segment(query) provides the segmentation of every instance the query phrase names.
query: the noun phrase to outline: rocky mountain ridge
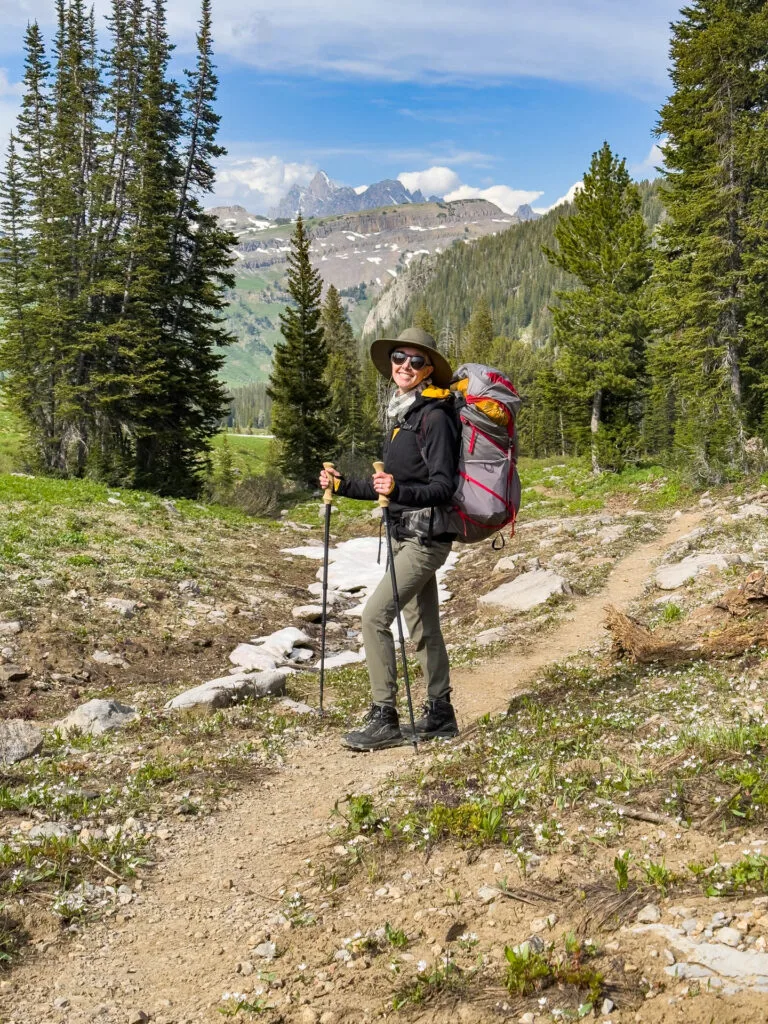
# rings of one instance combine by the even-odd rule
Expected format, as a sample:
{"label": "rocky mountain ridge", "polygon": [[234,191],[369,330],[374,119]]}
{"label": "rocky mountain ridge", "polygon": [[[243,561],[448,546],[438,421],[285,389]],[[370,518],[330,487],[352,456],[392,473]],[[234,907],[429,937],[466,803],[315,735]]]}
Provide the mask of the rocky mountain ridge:
{"label": "rocky mountain ridge", "polygon": [[305,217],[323,217],[372,209],[387,205],[419,204],[441,200],[436,195],[426,199],[420,190],[411,193],[398,179],[385,179],[359,190],[334,183],[323,170],[317,172],[308,186],[294,185],[271,212],[273,218],[295,219],[299,212]]}

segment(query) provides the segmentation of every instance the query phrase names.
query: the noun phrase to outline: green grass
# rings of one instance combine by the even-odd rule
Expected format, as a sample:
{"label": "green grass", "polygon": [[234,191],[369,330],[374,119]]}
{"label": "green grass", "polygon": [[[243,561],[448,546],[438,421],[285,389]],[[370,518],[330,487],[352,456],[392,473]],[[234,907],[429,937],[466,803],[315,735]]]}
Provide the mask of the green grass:
{"label": "green grass", "polygon": [[12,413],[0,408],[0,473],[8,473],[23,470],[23,460],[21,454],[21,448],[23,440],[23,435],[17,420]]}
{"label": "green grass", "polygon": [[267,468],[269,448],[271,442],[269,438],[257,435],[243,435],[228,432],[218,434],[213,440],[212,449],[215,466],[223,444],[227,445],[231,451],[233,469],[242,477],[262,474]]}

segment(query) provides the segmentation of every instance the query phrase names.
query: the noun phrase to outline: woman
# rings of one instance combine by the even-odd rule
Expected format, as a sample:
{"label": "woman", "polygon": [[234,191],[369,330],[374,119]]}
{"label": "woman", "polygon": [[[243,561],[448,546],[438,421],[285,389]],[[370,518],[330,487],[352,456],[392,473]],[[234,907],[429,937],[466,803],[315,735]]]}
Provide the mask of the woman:
{"label": "woman", "polygon": [[[320,476],[320,487],[332,486],[338,495],[365,500],[388,496],[394,560],[400,604],[427,683],[427,700],[415,730],[419,739],[454,736],[459,732],[450,698],[449,660],[440,627],[436,573],[448,557],[455,534],[431,532],[432,509],[449,504],[455,489],[458,458],[458,428],[447,389],[453,373],[447,360],[438,352],[433,337],[418,327],[406,329],[397,339],[378,339],[371,345],[371,358],[378,371],[397,386],[387,411],[387,437],[383,451],[384,472],[374,473],[371,479],[349,479],[323,471]],[[373,701],[362,727],[344,736],[343,743],[351,749],[365,751],[400,745],[412,738],[401,733],[397,708],[397,661],[391,625],[395,616],[390,572],[385,574],[363,608],[362,628]],[[426,528],[415,528],[411,510],[420,508]]]}

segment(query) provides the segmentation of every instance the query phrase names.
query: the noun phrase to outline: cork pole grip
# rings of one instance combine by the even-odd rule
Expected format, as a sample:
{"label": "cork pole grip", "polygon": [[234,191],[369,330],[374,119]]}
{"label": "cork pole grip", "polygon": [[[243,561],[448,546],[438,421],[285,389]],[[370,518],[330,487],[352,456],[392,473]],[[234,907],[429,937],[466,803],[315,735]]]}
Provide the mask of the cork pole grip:
{"label": "cork pole grip", "polygon": [[[333,498],[333,485],[331,482],[330,486],[325,489],[323,495],[323,500],[324,504],[328,505],[332,504]],[[324,462],[323,465],[324,470],[329,474],[335,470],[334,464],[330,462]]]}
{"label": "cork pole grip", "polygon": [[[379,507],[386,508],[390,505],[389,498],[383,494],[379,494],[378,499]],[[376,473],[384,472],[384,463],[380,461],[377,461],[372,464]]]}

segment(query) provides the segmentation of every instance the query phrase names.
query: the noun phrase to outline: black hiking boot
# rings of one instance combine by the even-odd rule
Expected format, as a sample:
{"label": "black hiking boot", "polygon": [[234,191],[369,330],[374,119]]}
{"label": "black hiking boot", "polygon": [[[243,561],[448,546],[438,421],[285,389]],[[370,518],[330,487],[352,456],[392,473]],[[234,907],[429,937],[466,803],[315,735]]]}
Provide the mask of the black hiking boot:
{"label": "black hiking boot", "polygon": [[[457,736],[459,731],[453,707],[449,700],[437,699],[428,699],[422,707],[423,715],[414,722],[417,740],[427,740],[435,738],[449,738]],[[403,734],[410,738],[412,734],[410,725],[403,727]]]}
{"label": "black hiking boot", "polygon": [[370,751],[403,745],[406,741],[400,729],[397,709],[391,706],[373,703],[364,720],[364,728],[350,732],[342,738],[342,744],[351,749],[359,751]]}

